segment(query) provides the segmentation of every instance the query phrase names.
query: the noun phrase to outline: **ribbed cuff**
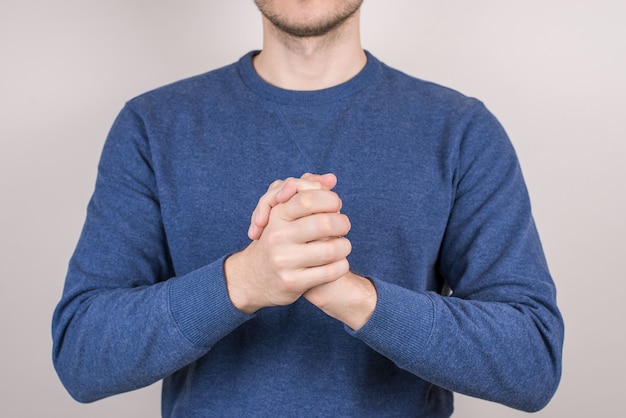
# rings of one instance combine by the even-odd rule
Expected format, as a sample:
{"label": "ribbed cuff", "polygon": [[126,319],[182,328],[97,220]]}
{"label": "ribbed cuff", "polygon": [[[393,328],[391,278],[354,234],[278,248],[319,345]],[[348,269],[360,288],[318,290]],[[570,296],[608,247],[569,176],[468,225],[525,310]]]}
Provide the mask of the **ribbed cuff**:
{"label": "ribbed cuff", "polygon": [[434,320],[434,303],[427,294],[419,293],[385,282],[375,279],[371,279],[378,293],[377,306],[370,320],[359,330],[353,331],[346,327],[347,332],[359,339],[378,352],[391,360],[400,367],[405,368],[415,363],[419,356],[423,351],[432,332]]}
{"label": "ribbed cuff", "polygon": [[224,256],[218,260],[210,264],[181,277],[171,280],[169,296],[170,312],[180,331],[191,343],[203,347],[209,347],[213,345],[236,328],[255,316],[245,314],[234,307],[229,298],[223,271]]}

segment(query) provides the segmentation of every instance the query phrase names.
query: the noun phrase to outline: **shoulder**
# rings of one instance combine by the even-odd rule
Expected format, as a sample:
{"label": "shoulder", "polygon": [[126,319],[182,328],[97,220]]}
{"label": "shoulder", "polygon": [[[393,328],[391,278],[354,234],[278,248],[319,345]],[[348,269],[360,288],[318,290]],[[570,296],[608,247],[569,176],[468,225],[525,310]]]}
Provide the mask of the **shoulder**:
{"label": "shoulder", "polygon": [[452,88],[416,77],[379,61],[382,91],[386,91],[388,96],[398,102],[420,104],[434,109],[438,111],[447,110],[445,111],[461,110],[476,107],[481,107],[482,103],[477,99],[466,95]]}
{"label": "shoulder", "polygon": [[207,118],[214,120],[233,114],[239,113],[243,97],[249,94],[241,78],[237,62],[225,66],[192,76],[158,87],[132,98],[125,103],[121,113],[128,113],[147,127],[158,129],[187,126]]}
{"label": "shoulder", "polygon": [[467,133],[468,127],[480,125],[485,129],[501,131],[499,123],[494,115],[490,112],[482,101],[474,97],[468,96],[452,88],[416,77],[377,61],[379,68],[378,82],[374,85],[376,99],[384,113],[393,120],[409,123],[433,134],[445,134],[448,140],[455,138],[459,139]]}
{"label": "shoulder", "polygon": [[227,90],[237,76],[237,72],[235,64],[231,64],[226,66],[197,75],[173,82],[169,84],[151,90],[131,99],[130,102],[151,102],[163,100],[185,100],[194,99],[205,96],[208,93],[215,95],[223,92]]}

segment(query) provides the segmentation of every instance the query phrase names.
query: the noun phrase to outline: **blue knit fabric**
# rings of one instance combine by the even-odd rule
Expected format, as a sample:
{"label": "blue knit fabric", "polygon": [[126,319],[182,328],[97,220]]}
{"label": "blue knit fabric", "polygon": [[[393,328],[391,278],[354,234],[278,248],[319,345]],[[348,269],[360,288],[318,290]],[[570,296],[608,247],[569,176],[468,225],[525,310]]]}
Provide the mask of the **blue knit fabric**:
{"label": "blue knit fabric", "polygon": [[[453,390],[530,411],[543,407],[553,395],[560,377],[563,323],[556,305],[555,291],[532,218],[528,196],[514,151],[502,127],[479,101],[392,70],[369,54],[366,67],[354,78],[339,86],[319,91],[286,91],[263,82],[254,71],[251,52],[238,63],[152,91],[128,102],[113,125],[102,154],[95,191],[89,205],[86,223],[68,270],[64,292],[53,319],[54,362],[61,379],[74,398],[85,403],[163,380],[163,417],[248,416],[394,416],[449,417],[453,409]],[[335,173],[339,181],[336,190],[352,223],[350,265],[354,271],[374,281],[379,301],[371,320],[360,330],[352,331],[302,299],[287,307],[265,308],[253,315],[243,314],[230,304],[223,274],[224,257],[248,245],[247,228],[256,202],[272,181],[305,173]],[[453,295],[443,295],[444,284],[453,290]]]}

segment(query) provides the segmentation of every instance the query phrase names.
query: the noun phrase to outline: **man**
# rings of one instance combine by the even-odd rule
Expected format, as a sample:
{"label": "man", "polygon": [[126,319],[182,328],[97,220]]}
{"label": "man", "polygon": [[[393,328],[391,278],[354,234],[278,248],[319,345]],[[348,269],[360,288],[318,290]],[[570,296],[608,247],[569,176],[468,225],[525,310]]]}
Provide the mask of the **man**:
{"label": "man", "polygon": [[141,387],[163,379],[163,416],[451,416],[453,390],[529,411],[541,409],[551,399],[560,378],[563,326],[515,154],[502,128],[480,102],[392,70],[361,49],[359,33],[360,0],[257,0],[263,19],[263,51],[246,55],[236,64],[147,93],[130,101],[117,118],[105,146],[85,226],[68,271],[64,294],[53,319],[54,363],[62,380],[75,399],[86,402]]}

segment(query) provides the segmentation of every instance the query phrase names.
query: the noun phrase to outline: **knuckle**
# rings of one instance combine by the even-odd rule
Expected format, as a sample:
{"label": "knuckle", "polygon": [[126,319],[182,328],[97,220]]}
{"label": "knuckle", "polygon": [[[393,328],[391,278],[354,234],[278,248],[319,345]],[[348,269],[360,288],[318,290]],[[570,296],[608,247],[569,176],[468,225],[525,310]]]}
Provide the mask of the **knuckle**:
{"label": "knuckle", "polygon": [[333,225],[332,219],[328,216],[317,216],[315,219],[315,224],[314,226],[319,234],[323,236],[329,236],[333,234],[335,229]]}
{"label": "knuckle", "polygon": [[328,241],[324,243],[321,250],[319,252],[320,262],[324,265],[331,263],[342,257],[341,256],[341,252],[339,247],[333,242]]}
{"label": "knuckle", "polygon": [[337,239],[330,240],[323,243],[322,249],[318,253],[321,263],[325,265],[337,262],[339,262],[344,259],[350,254],[352,247],[350,241],[344,238],[335,238]]}
{"label": "knuckle", "polygon": [[352,250],[352,246],[351,241],[345,238],[341,238],[341,239],[343,246],[343,256],[344,258],[348,256],[351,252]]}
{"label": "knuckle", "polygon": [[290,178],[285,179],[284,183],[286,184],[284,185],[295,185],[297,184],[299,180],[293,177],[288,177]]}
{"label": "knuckle", "polygon": [[307,213],[311,211],[314,206],[314,194],[303,191],[297,195],[296,203],[300,211]]}
{"label": "knuckle", "polygon": [[266,230],[264,236],[267,243],[270,248],[279,246],[286,241],[286,232],[281,230]]}
{"label": "knuckle", "polygon": [[290,259],[283,254],[279,253],[278,253],[270,255],[270,260],[269,260],[271,264],[276,271],[282,271],[287,269],[290,264]]}
{"label": "knuckle", "polygon": [[266,210],[272,207],[272,203],[273,197],[268,191],[268,193],[262,196],[259,200],[255,209],[255,212],[261,210]]}
{"label": "knuckle", "polygon": [[350,265],[347,259],[344,261],[343,261],[340,267],[341,269],[341,274],[342,276],[348,274],[350,270]]}
{"label": "knuckle", "polygon": [[320,235],[328,237],[347,235],[351,227],[349,219],[344,214],[323,214],[325,215],[318,216],[315,221],[315,227]]}
{"label": "knuckle", "polygon": [[349,270],[349,265],[348,261],[344,258],[334,263],[326,265],[322,267],[322,273],[326,281],[330,281],[334,280],[346,274]]}
{"label": "knuckle", "polygon": [[298,184],[299,180],[292,177],[289,178],[285,179],[285,180],[282,185],[282,191],[288,190],[289,192],[287,193],[292,194],[296,192],[298,188]]}
{"label": "knuckle", "polygon": [[300,285],[296,275],[292,274],[285,274],[281,279],[282,285],[284,290],[289,293],[298,293],[300,289]]}
{"label": "knuckle", "polygon": [[350,267],[349,264],[348,260],[345,258],[341,260],[340,261],[337,265],[338,270],[342,272],[341,273],[342,275],[348,272]]}
{"label": "knuckle", "polygon": [[342,226],[343,233],[340,235],[344,235],[348,233],[351,229],[351,224],[350,220],[347,215],[341,214],[340,214]]}
{"label": "knuckle", "polygon": [[268,188],[268,191],[276,188],[282,185],[283,181],[284,180],[276,180],[272,182]]}
{"label": "knuckle", "polygon": [[348,273],[350,267],[349,264],[348,260],[344,258],[337,263],[336,262],[337,275],[342,276]]}
{"label": "knuckle", "polygon": [[333,199],[332,202],[334,206],[333,209],[334,210],[337,212],[339,212],[343,206],[341,198],[336,193],[331,191]]}

